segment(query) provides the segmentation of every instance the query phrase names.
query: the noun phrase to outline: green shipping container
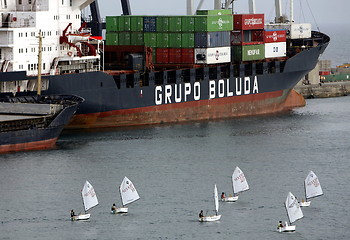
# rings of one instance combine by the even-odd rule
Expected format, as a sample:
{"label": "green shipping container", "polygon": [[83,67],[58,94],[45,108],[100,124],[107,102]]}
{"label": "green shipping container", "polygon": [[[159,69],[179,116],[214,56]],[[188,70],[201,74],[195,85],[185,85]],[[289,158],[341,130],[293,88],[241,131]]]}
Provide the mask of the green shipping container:
{"label": "green shipping container", "polygon": [[182,32],[194,32],[195,30],[195,17],[193,16],[184,16],[180,17],[182,18],[181,22],[182,26],[181,25]]}
{"label": "green shipping container", "polygon": [[157,34],[153,32],[144,32],[144,45],[148,47],[156,47],[157,45]]}
{"label": "green shipping container", "polygon": [[169,33],[169,47],[172,48],[181,48],[182,46],[182,34],[180,33]]}
{"label": "green shipping container", "polygon": [[181,32],[182,30],[182,17],[178,16],[169,16],[169,32]]}
{"label": "green shipping container", "polygon": [[219,15],[215,16],[195,16],[195,31],[198,32],[205,32],[226,31],[232,31],[233,29],[233,19],[232,15]]}
{"label": "green shipping container", "polygon": [[261,45],[256,45],[236,46],[232,46],[232,52],[231,56],[233,56],[233,60],[236,61],[248,61],[259,60],[264,59],[265,53],[265,49],[264,44],[259,44]]}
{"label": "green shipping container", "polygon": [[214,10],[198,10],[196,11],[196,15],[229,15],[231,14],[232,16],[232,10],[230,9],[216,9]]}
{"label": "green shipping container", "polygon": [[195,34],[193,33],[182,33],[182,40],[181,38],[182,44],[181,42],[182,48],[194,48],[195,46],[195,36],[194,38]]}
{"label": "green shipping container", "polygon": [[156,19],[156,31],[159,32],[168,32],[169,30],[169,17],[167,16],[157,16]]}
{"label": "green shipping container", "polygon": [[111,32],[115,31],[113,32],[119,31],[119,20],[118,22],[119,18],[116,16],[106,16],[106,30],[107,32]]}
{"label": "green shipping container", "polygon": [[118,17],[119,27],[119,31],[128,31],[132,30],[130,29],[131,21],[130,23],[131,19],[130,16],[120,16]]}
{"label": "green shipping container", "polygon": [[135,45],[133,46],[137,45],[136,46],[144,45],[144,36],[143,32],[132,32],[130,33],[131,37],[130,45]]}
{"label": "green shipping container", "polygon": [[168,48],[169,46],[169,34],[167,33],[156,33],[157,37],[156,43],[157,41],[156,47],[163,48]]}
{"label": "green shipping container", "polygon": [[130,30],[134,32],[142,32],[143,30],[143,24],[144,26],[143,20],[143,16],[130,16]]}
{"label": "green shipping container", "polygon": [[156,48],[153,48],[152,51],[152,59],[153,63],[157,63],[156,60]]}
{"label": "green shipping container", "polygon": [[107,32],[106,35],[106,45],[119,45],[118,37],[118,33],[114,32]]}
{"label": "green shipping container", "polygon": [[130,45],[131,43],[131,36],[130,32],[119,32],[118,35],[119,35],[118,39],[119,43],[119,45]]}

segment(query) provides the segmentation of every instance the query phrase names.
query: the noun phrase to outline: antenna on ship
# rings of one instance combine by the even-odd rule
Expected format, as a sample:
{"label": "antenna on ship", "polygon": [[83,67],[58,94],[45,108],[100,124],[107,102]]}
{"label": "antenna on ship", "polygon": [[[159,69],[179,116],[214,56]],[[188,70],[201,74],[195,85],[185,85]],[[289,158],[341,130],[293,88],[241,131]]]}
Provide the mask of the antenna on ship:
{"label": "antenna on ship", "polygon": [[42,38],[43,38],[41,30],[39,30],[39,34],[37,38],[39,39],[38,56],[38,68],[37,85],[37,94],[40,95],[41,95],[41,73],[42,57]]}

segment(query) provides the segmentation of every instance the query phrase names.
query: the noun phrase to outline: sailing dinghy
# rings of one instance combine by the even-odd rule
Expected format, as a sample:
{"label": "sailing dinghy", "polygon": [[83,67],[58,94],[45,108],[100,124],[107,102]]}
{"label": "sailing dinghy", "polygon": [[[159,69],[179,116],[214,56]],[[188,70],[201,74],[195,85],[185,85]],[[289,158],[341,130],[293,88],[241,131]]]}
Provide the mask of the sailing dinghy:
{"label": "sailing dinghy", "polygon": [[111,211],[112,214],[123,213],[128,213],[128,208],[129,207],[125,206],[139,199],[140,198],[136,189],[132,182],[125,176],[120,186],[119,190],[122,202],[123,207],[117,208],[116,209]]}
{"label": "sailing dinghy", "polygon": [[284,226],[282,227],[279,226],[277,229],[278,232],[293,232],[296,230],[296,226],[291,224],[300,219],[303,218],[303,214],[300,206],[295,196],[290,192],[289,191],[287,198],[285,202],[285,207],[287,211],[287,215],[289,219],[289,225],[287,221],[286,221]]}
{"label": "sailing dinghy", "polygon": [[82,220],[88,220],[90,217],[90,213],[87,213],[89,209],[90,209],[98,205],[98,200],[94,189],[92,185],[87,181],[86,181],[83,188],[82,192],[82,196],[85,214],[80,214],[71,218],[72,221],[77,220],[75,221]]}
{"label": "sailing dinghy", "polygon": [[305,202],[303,198],[301,202],[299,202],[299,203],[301,207],[306,207],[310,206],[311,202],[309,199],[312,198],[323,195],[323,192],[318,178],[314,172],[312,171],[310,171],[306,178],[304,182],[305,196],[306,200]]}
{"label": "sailing dinghy", "polygon": [[238,200],[238,194],[244,191],[249,190],[249,186],[247,182],[244,174],[242,170],[237,166],[234,171],[232,175],[232,182],[233,192],[233,196],[225,197],[224,196],[221,200],[225,202],[234,202]]}
{"label": "sailing dinghy", "polygon": [[217,187],[215,183],[214,190],[214,195],[215,211],[215,215],[209,216],[204,216],[199,218],[199,221],[202,222],[212,222],[220,220],[221,216],[222,215],[218,215],[219,205],[219,201]]}

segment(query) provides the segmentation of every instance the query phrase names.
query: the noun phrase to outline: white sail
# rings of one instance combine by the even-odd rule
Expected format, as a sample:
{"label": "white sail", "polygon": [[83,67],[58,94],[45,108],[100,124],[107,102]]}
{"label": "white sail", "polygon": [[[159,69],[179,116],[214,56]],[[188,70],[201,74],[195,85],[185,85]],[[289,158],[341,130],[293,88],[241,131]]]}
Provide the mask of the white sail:
{"label": "white sail", "polygon": [[215,209],[217,213],[219,209],[219,201],[217,187],[215,183],[214,190],[214,195]]}
{"label": "white sail", "polygon": [[289,191],[287,198],[285,202],[285,206],[290,223],[292,223],[299,219],[303,218],[303,214],[300,206],[297,200],[294,195],[290,192]]}
{"label": "white sail", "polygon": [[316,175],[313,171],[310,171],[306,178],[304,182],[305,189],[306,199],[308,199],[322,195],[323,195],[323,192],[319,181],[317,176]]}
{"label": "white sail", "polygon": [[132,182],[126,177],[125,176],[120,186],[120,192],[123,206],[124,206],[137,200],[140,198],[136,189]]}
{"label": "white sail", "polygon": [[234,171],[232,175],[232,179],[233,189],[234,194],[236,194],[244,191],[249,190],[249,186],[247,182],[244,174],[242,170],[237,166]]}
{"label": "white sail", "polygon": [[97,205],[98,205],[98,200],[94,189],[92,185],[87,181],[86,181],[83,188],[82,193],[83,202],[85,211],[87,211],[91,208]]}

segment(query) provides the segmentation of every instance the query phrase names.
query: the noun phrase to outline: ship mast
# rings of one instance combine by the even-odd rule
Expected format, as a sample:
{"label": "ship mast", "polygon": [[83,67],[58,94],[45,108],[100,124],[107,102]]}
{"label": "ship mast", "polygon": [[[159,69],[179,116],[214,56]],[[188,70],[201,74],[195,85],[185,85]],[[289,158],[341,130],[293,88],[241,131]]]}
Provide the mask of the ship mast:
{"label": "ship mast", "polygon": [[43,36],[42,35],[41,30],[39,30],[39,34],[37,38],[39,39],[38,56],[38,68],[37,85],[37,94],[40,95],[41,95],[41,78],[41,74],[42,58],[42,40]]}

